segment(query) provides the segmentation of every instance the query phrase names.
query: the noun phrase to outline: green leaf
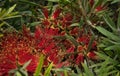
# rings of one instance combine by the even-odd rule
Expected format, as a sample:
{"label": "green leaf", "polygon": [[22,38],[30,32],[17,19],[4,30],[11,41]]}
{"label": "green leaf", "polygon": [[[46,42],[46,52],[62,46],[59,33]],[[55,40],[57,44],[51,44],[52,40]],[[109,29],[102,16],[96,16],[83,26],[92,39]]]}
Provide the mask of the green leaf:
{"label": "green leaf", "polygon": [[69,40],[76,46],[78,46],[79,45],[77,41],[76,42],[75,38],[67,34],[64,36]]}
{"label": "green leaf", "polygon": [[119,71],[116,75],[116,76],[120,76],[120,72]]}
{"label": "green leaf", "polygon": [[120,0],[114,0],[110,3],[113,4],[119,2],[120,2]]}
{"label": "green leaf", "polygon": [[31,5],[36,6],[40,6],[40,5],[34,2],[32,2],[28,0],[19,0],[19,2],[20,2]]}
{"label": "green leaf", "polygon": [[95,2],[92,8],[92,9],[96,9],[96,7],[100,6],[103,1],[104,0],[95,0]]}
{"label": "green leaf", "polygon": [[90,40],[88,45],[87,52],[89,52],[91,50],[94,39],[94,35],[93,35]]}
{"label": "green leaf", "polygon": [[105,21],[108,25],[113,31],[116,31],[115,24],[111,18],[106,14],[105,13],[103,17]]}
{"label": "green leaf", "polygon": [[83,63],[82,64],[82,65],[84,69],[85,73],[83,74],[86,76],[95,76],[93,74],[88,67],[88,66]]}
{"label": "green leaf", "polygon": [[3,21],[0,25],[1,28],[5,23]]}
{"label": "green leaf", "polygon": [[117,23],[117,28],[120,29],[120,9],[119,11]]}
{"label": "green leaf", "polygon": [[80,26],[80,24],[78,23],[74,23],[70,25],[71,27]]}
{"label": "green leaf", "polygon": [[111,45],[113,46],[109,46],[104,49],[105,50],[117,50],[115,51],[119,50],[120,52],[120,45]]}
{"label": "green leaf", "polygon": [[104,27],[97,26],[96,29],[101,33],[110,39],[117,41],[120,41],[120,38],[112,33],[103,28]]}
{"label": "green leaf", "polygon": [[68,76],[66,69],[65,71],[64,69],[64,75],[67,76]]}
{"label": "green leaf", "polygon": [[39,76],[40,73],[44,62],[44,56],[42,54],[40,57],[39,63],[35,71],[34,76]]}
{"label": "green leaf", "polygon": [[4,34],[0,34],[0,37],[4,36],[2,35]]}
{"label": "green leaf", "polygon": [[34,22],[29,24],[30,27],[35,26],[41,23],[42,22]]}
{"label": "green leaf", "polygon": [[13,18],[20,17],[22,16],[20,15],[16,15],[14,16],[10,16],[2,18],[4,20]]}
{"label": "green leaf", "polygon": [[53,64],[52,62],[46,70],[44,74],[44,76],[49,76],[50,74],[51,69],[52,69]]}
{"label": "green leaf", "polygon": [[119,63],[115,60],[114,60],[108,56],[102,53],[100,53],[96,52],[96,53],[100,58],[100,59],[104,60],[108,60],[110,64],[111,63],[115,65]]}
{"label": "green leaf", "polygon": [[31,60],[28,61],[23,65],[21,69],[26,69],[26,68],[31,62]]}
{"label": "green leaf", "polygon": [[59,0],[49,0],[47,1],[54,2],[59,2]]}
{"label": "green leaf", "polygon": [[6,13],[7,16],[9,14],[15,9],[16,5],[17,4],[14,5],[8,9],[8,11]]}
{"label": "green leaf", "polygon": [[16,72],[16,74],[14,75],[18,76],[22,76],[20,72]]}
{"label": "green leaf", "polygon": [[15,9],[16,5],[17,4],[14,5],[7,10],[5,9],[4,8],[0,14],[0,17],[3,18],[7,16]]}

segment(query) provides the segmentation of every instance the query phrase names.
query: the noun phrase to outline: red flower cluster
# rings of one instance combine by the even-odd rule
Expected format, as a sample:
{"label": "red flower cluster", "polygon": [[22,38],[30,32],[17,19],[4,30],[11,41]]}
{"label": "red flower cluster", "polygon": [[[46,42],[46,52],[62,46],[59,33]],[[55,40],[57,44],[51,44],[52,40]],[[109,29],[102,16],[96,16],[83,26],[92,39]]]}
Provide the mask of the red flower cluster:
{"label": "red flower cluster", "polygon": [[[91,45],[91,50],[89,52],[87,52],[87,49],[88,49],[88,45],[90,41],[90,36],[87,35],[84,35],[78,38],[77,40],[79,44],[79,46],[77,46],[77,51],[75,50],[75,47],[72,46],[69,46],[70,48],[66,51],[68,55],[69,54],[69,60],[70,60],[70,62],[73,62],[75,64],[79,65],[81,63],[84,62],[84,58],[85,58],[84,56],[87,56],[89,58],[94,60],[94,59],[97,59],[97,55],[95,54],[95,50],[96,50],[96,41],[93,41],[92,45]],[[86,52],[86,53],[85,52]],[[87,54],[86,54],[87,53]]]}
{"label": "red flower cluster", "polygon": [[[75,48],[74,45],[68,40],[62,40],[61,42],[63,46],[64,46],[66,51],[62,50],[64,51],[61,51],[65,53],[61,53],[63,54],[62,57],[60,55],[61,59],[62,60],[59,60],[59,57],[58,60],[59,61],[67,61],[70,65],[70,63],[74,63],[78,65],[82,62],[84,61],[84,55],[83,51],[86,51],[88,47],[88,45],[90,41],[90,36],[88,35],[84,35],[82,36],[83,33],[79,33],[82,32],[79,30],[81,29],[77,27],[73,28],[67,27],[70,26],[72,24],[73,16],[69,13],[66,14],[61,16],[60,13],[61,15],[62,10],[60,8],[56,9],[50,17],[49,18],[48,11],[46,8],[44,8],[43,13],[45,17],[43,21],[43,24],[48,27],[54,26],[53,30],[54,29],[58,29],[58,33],[60,33],[57,35],[61,35],[63,36],[67,33],[64,30],[64,28],[68,30],[70,35],[74,36],[76,40],[77,40],[80,45],[78,47],[77,51],[75,50],[76,46]],[[95,55],[94,51],[90,52],[86,55],[91,59],[96,59],[96,53]],[[57,52],[56,54],[50,54],[53,55],[47,58],[49,59],[53,59],[54,61],[54,57],[57,57],[61,52]],[[96,48],[96,42],[94,41],[92,45],[92,50]],[[89,2],[92,4],[95,2],[91,0],[93,2]],[[63,30],[59,30],[59,27],[63,28],[61,29]],[[79,35],[79,34],[81,34],[80,38]],[[77,54],[75,53],[78,52]],[[56,59],[57,61],[57,58]]]}
{"label": "red flower cluster", "polygon": [[71,14],[69,13],[66,14],[62,16],[60,16],[62,9],[61,10],[58,6],[57,10],[56,8],[50,17],[49,14],[49,12],[47,8],[43,8],[43,13],[45,18],[44,18],[42,22],[43,24],[44,25],[48,27],[59,27],[56,25],[61,25],[61,28],[64,28],[68,26],[72,23],[73,18]]}
{"label": "red flower cluster", "polygon": [[8,76],[8,72],[13,69],[17,69],[18,67],[22,66],[27,62],[30,60],[31,60],[31,61],[27,68],[26,68],[28,72],[29,72],[33,73],[38,63],[38,61],[39,55],[35,54],[32,53],[33,49],[34,51],[35,40],[29,36],[29,37],[21,35],[23,34],[11,33],[6,33],[8,34],[4,34],[4,36],[1,40],[0,47],[1,47],[0,52],[0,76]]}
{"label": "red flower cluster", "polygon": [[[85,35],[81,34],[81,36],[79,36],[80,32],[80,30],[78,27],[72,28],[67,27],[73,23],[72,22],[73,19],[71,14],[66,14],[61,17],[59,16],[61,12],[61,9],[59,8],[54,11],[50,17],[49,18],[48,10],[45,8],[43,8],[43,13],[45,17],[42,22],[43,27],[39,27],[37,26],[33,37],[28,30],[24,27],[23,29],[23,33],[22,34],[12,33],[8,34],[10,33],[5,34],[1,40],[0,47],[1,45],[0,52],[0,75],[3,76],[8,75],[8,71],[12,70],[10,69],[15,69],[19,67],[19,66],[23,66],[27,61],[31,60],[31,62],[26,69],[28,70],[26,71],[33,73],[38,63],[39,54],[44,54],[45,56],[44,66],[46,66],[50,63],[48,62],[53,62],[54,66],[57,67],[67,66],[74,63],[75,64],[79,65],[82,62],[84,62],[84,55],[84,51],[86,51],[88,47],[88,45],[90,41],[90,35]],[[69,39],[63,38],[63,40],[61,39],[58,40],[53,37],[56,36],[65,36],[66,33],[64,29],[65,29],[67,28],[67,34],[68,34],[74,37],[74,38],[79,45],[77,47],[73,45],[73,44]],[[89,50],[92,52],[87,52],[87,54],[88,58],[95,59],[96,59],[96,55],[93,50],[96,48],[96,42],[94,41],[92,45],[92,50]],[[62,44],[63,48],[62,48],[57,44]]]}
{"label": "red flower cluster", "polygon": [[42,29],[39,27],[37,27],[35,32],[35,36],[38,48],[38,52],[42,52],[46,57],[47,62],[46,60],[45,63],[46,66],[49,62],[53,62],[53,64],[55,64],[59,63],[59,59],[58,54],[59,47],[58,47],[56,42],[53,38],[54,35],[55,37],[58,33],[58,30],[57,29],[49,28]]}
{"label": "red flower cluster", "polygon": [[[96,12],[98,12],[102,10],[103,10],[104,7],[101,5],[97,7],[96,8]],[[95,5],[94,4],[94,0],[89,0],[91,6]]]}
{"label": "red flower cluster", "polygon": [[46,66],[50,63],[48,62],[53,62],[54,65],[58,64],[59,62],[60,64],[60,57],[58,55],[59,49],[57,45],[57,44],[53,38],[53,36],[57,35],[58,31],[57,29],[49,28],[43,28],[45,29],[38,27],[36,27],[35,33],[33,37],[28,30],[24,27],[23,29],[23,33],[22,34],[14,33],[8,33],[4,34],[3,38],[1,40],[0,47],[1,45],[0,52],[0,76],[8,76],[8,72],[13,69],[16,69],[23,66],[27,61],[31,60],[30,64],[27,66],[26,70],[30,73],[34,73],[35,70],[37,66],[39,60],[38,60],[40,56],[41,53],[45,55],[46,57],[46,58],[44,62],[44,66]]}

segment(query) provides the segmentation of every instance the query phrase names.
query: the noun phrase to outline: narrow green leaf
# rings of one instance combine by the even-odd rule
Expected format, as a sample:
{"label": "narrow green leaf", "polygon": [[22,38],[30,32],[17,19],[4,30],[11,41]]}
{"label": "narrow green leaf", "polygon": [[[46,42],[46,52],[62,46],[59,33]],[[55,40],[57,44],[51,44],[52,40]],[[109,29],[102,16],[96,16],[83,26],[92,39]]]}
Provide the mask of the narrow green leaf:
{"label": "narrow green leaf", "polygon": [[119,50],[120,52],[120,45],[114,45],[107,47],[103,50],[117,50],[115,51]]}
{"label": "narrow green leaf", "polygon": [[2,35],[4,34],[0,34],[0,37],[4,36]]}
{"label": "narrow green leaf", "polygon": [[113,4],[119,2],[120,2],[120,0],[114,0],[110,3]]}
{"label": "narrow green leaf", "polygon": [[77,41],[76,42],[75,38],[67,34],[64,36],[69,40],[76,46],[78,46],[79,45]]}
{"label": "narrow green leaf", "polygon": [[50,74],[51,69],[52,69],[53,64],[52,62],[46,70],[44,74],[44,76],[49,76]]}
{"label": "narrow green leaf", "polygon": [[88,45],[87,52],[89,52],[91,50],[94,39],[94,35],[93,35],[90,40]]}
{"label": "narrow green leaf", "polygon": [[59,0],[49,0],[47,1],[54,2],[59,2]]}
{"label": "narrow green leaf", "polygon": [[65,71],[64,69],[64,76],[68,76],[66,69]]}
{"label": "narrow green leaf", "polygon": [[92,72],[91,72],[87,66],[87,64],[86,66],[83,62],[82,64],[83,68],[84,68],[85,74],[87,76],[94,76]]}
{"label": "narrow green leaf", "polygon": [[35,6],[40,6],[40,5],[34,2],[33,2],[26,0],[20,0],[18,1],[24,3]]}
{"label": "narrow green leaf", "polygon": [[105,21],[108,25],[113,31],[116,31],[115,24],[111,18],[106,14],[105,13],[103,17]]}
{"label": "narrow green leaf", "polygon": [[116,76],[120,76],[120,72],[119,71],[116,75]]}
{"label": "narrow green leaf", "polygon": [[0,13],[2,10],[2,8],[0,8]]}
{"label": "narrow green leaf", "polygon": [[7,10],[6,15],[10,14],[15,8],[16,6],[16,4],[14,5]]}
{"label": "narrow green leaf", "polygon": [[30,27],[35,26],[41,23],[42,22],[34,22],[29,24]]}
{"label": "narrow green leaf", "polygon": [[74,23],[69,26],[73,27],[80,26],[79,23]]}
{"label": "narrow green leaf", "polygon": [[106,55],[105,54],[96,52],[96,53],[100,58],[101,59],[110,61],[108,62],[111,63],[115,65],[119,63],[115,60]]}
{"label": "narrow green leaf", "polygon": [[44,62],[44,56],[42,54],[40,57],[39,63],[35,71],[34,76],[39,76],[40,73]]}
{"label": "narrow green leaf", "polygon": [[1,28],[5,23],[3,21],[0,25]]}
{"label": "narrow green leaf", "polygon": [[98,8],[99,4],[100,6],[103,1],[104,0],[95,0],[95,2],[92,8],[92,9],[96,9],[97,6]]}
{"label": "narrow green leaf", "polygon": [[25,70],[21,68],[18,70],[22,76],[28,76],[28,72]]}
{"label": "narrow green leaf", "polygon": [[14,15],[16,16],[12,16],[1,18],[4,20],[12,18],[21,17],[21,15]]}
{"label": "narrow green leaf", "polygon": [[3,17],[4,17],[6,13],[6,9],[2,9],[0,13],[0,19],[1,21]]}
{"label": "narrow green leaf", "polygon": [[117,23],[117,28],[120,29],[120,9],[119,11]]}
{"label": "narrow green leaf", "polygon": [[26,68],[31,62],[31,60],[28,61],[23,65],[21,69],[26,69]]}
{"label": "narrow green leaf", "polygon": [[23,76],[18,72],[17,71],[15,75],[18,76]]}
{"label": "narrow green leaf", "polygon": [[97,26],[96,29],[101,33],[107,37],[111,39],[116,41],[120,41],[120,38],[112,33],[103,28],[104,27]]}

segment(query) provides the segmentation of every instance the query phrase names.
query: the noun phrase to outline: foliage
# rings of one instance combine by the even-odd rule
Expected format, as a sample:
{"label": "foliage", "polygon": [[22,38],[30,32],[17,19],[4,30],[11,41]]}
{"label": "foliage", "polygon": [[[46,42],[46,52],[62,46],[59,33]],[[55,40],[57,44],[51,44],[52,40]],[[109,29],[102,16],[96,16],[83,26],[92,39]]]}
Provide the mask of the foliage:
{"label": "foliage", "polygon": [[7,76],[11,75],[18,76],[119,76],[120,74],[120,47],[120,5],[119,7],[120,1],[118,0],[43,0],[5,0],[0,2],[0,76]]}

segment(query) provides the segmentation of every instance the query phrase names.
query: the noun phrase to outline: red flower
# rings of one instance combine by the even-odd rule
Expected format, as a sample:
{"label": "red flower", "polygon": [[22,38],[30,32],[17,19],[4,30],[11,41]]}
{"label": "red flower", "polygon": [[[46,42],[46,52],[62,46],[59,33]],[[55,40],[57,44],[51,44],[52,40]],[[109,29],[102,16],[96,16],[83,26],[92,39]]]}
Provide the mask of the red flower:
{"label": "red flower", "polygon": [[80,30],[78,27],[76,27],[74,28],[70,31],[71,36],[72,35],[78,35],[78,34]]}
{"label": "red flower", "polygon": [[58,17],[61,12],[61,10],[62,9],[58,8],[53,12],[52,17],[53,21],[54,20]]}
{"label": "red flower", "polygon": [[78,65],[83,62],[84,62],[84,55],[81,53],[79,53],[76,59],[75,63]]}
{"label": "red flower", "polygon": [[33,49],[34,50],[33,48],[35,48],[34,46],[35,42],[34,44],[35,41],[34,40],[30,40],[33,38],[32,35],[30,39],[30,35],[29,38],[27,34],[27,38],[24,34],[24,37],[22,34],[10,33],[9,34],[5,34],[3,38],[2,37],[0,46],[2,47],[0,50],[0,76],[8,76],[8,73],[10,70],[18,68],[18,64],[19,66],[23,66],[27,61],[31,60],[31,61],[27,68],[26,69],[27,71],[32,73],[34,72],[37,65],[39,55],[35,54],[32,54]]}
{"label": "red flower", "polygon": [[102,11],[103,10],[103,6],[99,5],[101,6],[96,7],[96,12]]}
{"label": "red flower", "polygon": [[51,63],[52,61],[55,66],[58,62],[59,63],[60,60],[58,55],[58,51],[59,49],[57,45],[56,46],[56,41],[54,41],[53,37],[57,35],[58,35],[58,29],[50,28],[39,29],[41,28],[39,27],[36,28],[35,37],[37,37],[37,40],[36,40],[38,44],[38,50],[41,50],[39,52],[43,53],[46,57],[45,65],[47,65],[50,61]]}
{"label": "red flower", "polygon": [[[97,12],[101,11],[101,9],[102,11],[104,7],[101,5],[100,5],[96,7],[95,10]],[[95,5],[94,4],[94,0],[89,0],[91,6]]]}
{"label": "red flower", "polygon": [[51,18],[50,16],[49,18],[49,13],[48,15],[49,12],[47,8],[43,8],[42,11],[45,17],[45,20],[44,18],[42,22],[43,24],[44,25],[45,25],[49,27],[50,27],[51,23],[53,26],[53,24],[57,24],[56,18],[58,17],[61,12],[61,9],[60,8],[56,8],[52,14]]}
{"label": "red flower", "polygon": [[48,19],[44,19],[42,22],[42,24],[48,26],[49,27],[51,23]]}
{"label": "red flower", "polygon": [[47,8],[43,8],[42,11],[46,19],[48,19],[49,15],[49,12]]}
{"label": "red flower", "polygon": [[87,56],[89,57],[87,58],[94,59],[98,59],[98,58],[94,51],[90,51],[92,52],[88,52]]}
{"label": "red flower", "polygon": [[90,5],[93,6],[94,2],[94,0],[89,0]]}
{"label": "red flower", "polygon": [[76,47],[72,46],[65,52],[69,53],[73,53],[75,48]]}
{"label": "red flower", "polygon": [[57,54],[58,53],[52,53],[47,57],[49,58],[47,58],[49,62],[53,62],[54,65],[58,64],[60,59],[59,58]]}
{"label": "red flower", "polygon": [[61,22],[61,24],[63,28],[67,27],[72,23],[73,17],[69,12],[68,14],[66,14],[62,17]]}
{"label": "red flower", "polygon": [[90,40],[89,36],[88,35],[84,35],[81,37],[79,37],[77,41],[85,45],[89,45],[88,44]]}
{"label": "red flower", "polygon": [[81,45],[79,45],[77,48],[78,52],[82,52],[86,49]]}

